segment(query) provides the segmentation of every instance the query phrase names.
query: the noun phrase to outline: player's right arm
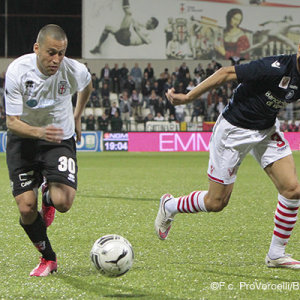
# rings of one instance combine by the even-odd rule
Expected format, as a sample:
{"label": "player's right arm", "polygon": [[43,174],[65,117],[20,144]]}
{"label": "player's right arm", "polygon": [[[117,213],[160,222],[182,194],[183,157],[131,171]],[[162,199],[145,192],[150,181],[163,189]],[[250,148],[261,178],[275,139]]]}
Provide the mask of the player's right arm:
{"label": "player's right arm", "polygon": [[170,102],[174,105],[186,104],[191,102],[199,98],[203,94],[208,91],[221,85],[229,81],[237,80],[237,77],[234,66],[230,66],[228,67],[223,67],[221,68],[209,77],[196,86],[193,90],[186,94],[182,94],[180,93],[176,94],[174,88],[169,89],[166,96]]}
{"label": "player's right arm", "polygon": [[52,125],[51,125],[44,127],[40,127],[32,126],[20,120],[20,116],[15,116],[7,115],[6,118],[6,122],[8,130],[17,135],[21,137],[28,138],[33,138],[47,140],[45,141],[60,143],[63,137],[63,130]]}

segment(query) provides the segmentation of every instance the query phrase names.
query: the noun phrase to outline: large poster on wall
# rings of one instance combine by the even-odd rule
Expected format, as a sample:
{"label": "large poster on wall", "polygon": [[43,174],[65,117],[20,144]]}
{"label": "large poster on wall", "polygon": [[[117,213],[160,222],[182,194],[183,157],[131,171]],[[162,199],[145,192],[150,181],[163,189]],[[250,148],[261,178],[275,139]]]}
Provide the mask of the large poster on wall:
{"label": "large poster on wall", "polygon": [[83,0],[83,57],[93,59],[101,58],[120,59],[203,59],[239,57],[254,59],[258,57],[283,53],[295,53],[300,39],[300,22],[299,18],[300,8],[299,1],[234,0],[214,0],[210,1],[194,0]]}

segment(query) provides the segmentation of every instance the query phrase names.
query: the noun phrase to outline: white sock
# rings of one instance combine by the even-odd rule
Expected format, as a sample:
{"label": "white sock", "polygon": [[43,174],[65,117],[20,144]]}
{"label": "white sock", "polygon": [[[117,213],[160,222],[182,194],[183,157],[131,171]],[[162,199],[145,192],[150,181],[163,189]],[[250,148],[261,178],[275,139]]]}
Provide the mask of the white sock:
{"label": "white sock", "polygon": [[182,196],[177,198],[174,198],[173,201],[168,201],[166,204],[166,208],[171,214],[182,213],[197,213],[201,211],[203,212],[207,212],[204,201],[204,197],[207,193],[207,191],[195,191],[186,196]]}
{"label": "white sock", "polygon": [[276,259],[285,256],[285,249],[291,234],[296,222],[297,218],[298,209],[300,205],[300,200],[294,200],[288,199],[279,194],[278,195],[278,203],[274,219],[275,226],[274,229],[271,243],[270,248],[268,254],[271,259]]}

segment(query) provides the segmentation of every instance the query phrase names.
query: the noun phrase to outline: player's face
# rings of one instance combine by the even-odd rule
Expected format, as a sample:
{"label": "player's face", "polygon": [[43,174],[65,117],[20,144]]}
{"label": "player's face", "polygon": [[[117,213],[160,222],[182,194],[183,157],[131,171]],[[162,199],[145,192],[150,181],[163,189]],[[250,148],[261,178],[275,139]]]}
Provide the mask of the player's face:
{"label": "player's face", "polygon": [[41,45],[40,43],[34,43],[34,51],[37,55],[37,65],[39,69],[44,75],[49,76],[53,75],[57,72],[62,61],[65,55],[67,47],[67,40],[56,40],[48,36],[47,36]]}

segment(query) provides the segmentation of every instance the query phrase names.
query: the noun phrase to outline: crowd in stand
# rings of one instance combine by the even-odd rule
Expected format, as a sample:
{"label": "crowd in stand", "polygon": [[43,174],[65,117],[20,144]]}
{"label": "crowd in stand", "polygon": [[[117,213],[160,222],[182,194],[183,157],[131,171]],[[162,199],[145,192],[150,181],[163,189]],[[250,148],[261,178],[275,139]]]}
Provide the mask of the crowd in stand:
{"label": "crowd in stand", "polygon": [[[187,93],[202,81],[221,67],[221,64],[213,60],[204,67],[200,63],[191,71],[184,61],[171,72],[166,67],[159,75],[155,74],[153,67],[149,62],[143,70],[136,62],[130,70],[124,62],[121,67],[116,63],[111,69],[109,64],[105,64],[98,75],[92,72],[92,77],[93,91],[87,104],[87,108],[92,108],[91,112],[82,116],[83,129],[88,130],[97,130],[118,132],[124,130],[129,130],[129,125],[132,122],[145,124],[150,121],[186,122],[215,121],[226,105],[229,100],[237,83],[228,83],[225,85],[207,92],[192,103],[185,105],[180,105],[175,107],[165,99],[164,94],[169,88],[174,87],[176,92]],[[300,102],[288,104],[278,117],[282,120],[282,131],[300,131]],[[0,75],[0,130],[6,130],[5,114],[4,109],[4,90],[5,72]],[[76,103],[76,93],[73,98],[74,107]],[[94,112],[98,109],[101,113],[96,114]]]}
{"label": "crowd in stand", "polygon": [[[107,63],[102,69],[98,77],[96,73],[92,73],[93,87],[93,92],[87,107],[102,108],[103,112],[101,116],[90,115],[85,117],[82,121],[86,123],[86,130],[103,130],[120,131],[121,129],[128,130],[128,124],[133,120],[137,123],[145,123],[149,121],[189,122],[208,121],[215,121],[226,105],[229,100],[237,83],[229,83],[216,89],[209,91],[192,103],[187,105],[180,105],[175,107],[165,99],[164,95],[168,88],[174,87],[177,92],[187,93],[194,88],[194,87],[221,67],[221,64],[212,59],[204,68],[200,62],[195,69],[190,70],[184,61],[174,71],[170,71],[166,68],[159,75],[155,74],[153,67],[149,62],[143,70],[137,63],[129,70],[124,62],[120,68],[116,63],[111,69]],[[295,118],[300,120],[300,107],[295,104],[289,104],[278,116],[283,120],[290,120],[290,122]],[[293,121],[296,127],[293,127],[293,131],[299,131],[299,124]],[[288,124],[287,130],[292,131],[292,127]],[[112,101],[112,95],[118,96]]]}

